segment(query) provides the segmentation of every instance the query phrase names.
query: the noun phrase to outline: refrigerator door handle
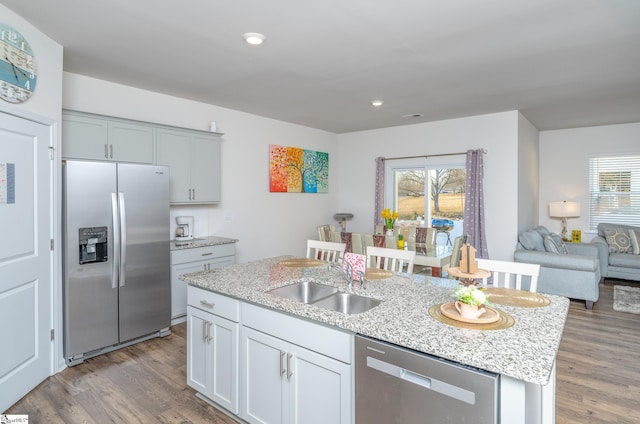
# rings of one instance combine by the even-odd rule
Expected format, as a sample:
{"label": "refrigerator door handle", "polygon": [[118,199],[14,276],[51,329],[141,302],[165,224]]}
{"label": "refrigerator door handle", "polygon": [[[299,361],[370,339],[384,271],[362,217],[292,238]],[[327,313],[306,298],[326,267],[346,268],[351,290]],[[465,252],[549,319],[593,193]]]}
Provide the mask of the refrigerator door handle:
{"label": "refrigerator door handle", "polygon": [[118,200],[117,193],[111,193],[112,222],[113,236],[113,243],[112,250],[113,248],[112,267],[111,279],[112,281],[112,288],[117,288],[118,284],[118,270],[120,259],[119,254],[120,254],[118,246],[120,245],[120,234],[118,216]]}
{"label": "refrigerator door handle", "polygon": [[120,280],[120,287],[125,286],[126,252],[126,245],[127,241],[126,232],[126,215],[125,200],[124,193],[118,193],[119,216],[120,220],[119,230],[120,232],[120,262],[119,272]]}

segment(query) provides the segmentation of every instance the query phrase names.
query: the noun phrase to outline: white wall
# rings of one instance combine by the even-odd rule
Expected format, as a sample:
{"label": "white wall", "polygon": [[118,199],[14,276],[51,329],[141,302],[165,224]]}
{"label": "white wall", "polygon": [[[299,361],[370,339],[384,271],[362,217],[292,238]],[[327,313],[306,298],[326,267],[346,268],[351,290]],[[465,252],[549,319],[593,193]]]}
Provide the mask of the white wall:
{"label": "white wall", "polygon": [[540,132],[540,200],[539,207],[540,225],[545,225],[552,231],[559,233],[561,229],[560,219],[549,218],[548,207],[550,202],[567,200],[580,202],[581,206],[581,217],[568,219],[568,231],[578,229],[582,231],[582,241],[589,241],[594,235],[589,233],[589,212],[588,161],[589,155],[598,154],[640,154],[640,123],[625,124],[550,131]]}
{"label": "white wall", "polygon": [[[35,55],[37,68],[37,83],[35,91],[29,100],[20,104],[11,104],[0,100],[0,112],[16,115],[42,123],[51,127],[53,148],[55,152],[60,152],[60,131],[62,91],[63,47],[48,37],[18,15],[0,4],[0,14],[3,23],[11,26],[22,34],[30,44]],[[60,248],[52,252],[51,277],[52,308],[51,327],[57,330],[62,329],[61,256]],[[53,161],[51,167],[51,200],[52,206],[51,217],[53,223],[60,223],[60,161]],[[53,349],[51,369],[52,374],[64,366],[64,360],[62,354],[62,337],[58,336]],[[61,240],[60,225],[54,225],[51,236],[56,240]],[[61,335],[61,330],[55,333]]]}
{"label": "white wall", "polygon": [[[172,207],[172,215],[195,215],[195,236],[214,235],[240,239],[237,245],[238,263],[284,254],[305,254],[307,239],[316,236],[316,226],[326,222],[332,222],[340,188],[338,177],[337,135],[331,133],[206,104],[126,86],[75,74],[64,73],[63,108],[68,109],[208,131],[211,121],[217,121],[218,131],[224,133],[222,144],[222,171],[221,203],[212,206]],[[269,144],[300,147],[329,153],[329,194],[316,194],[270,193],[268,184]]]}
{"label": "white wall", "polygon": [[0,15],[3,23],[9,25],[21,33],[27,40],[31,46],[35,56],[37,68],[37,82],[35,91],[29,100],[20,104],[11,104],[0,100],[0,110],[8,113],[26,115],[30,117],[41,117],[40,122],[47,121],[56,123],[61,121],[62,73],[63,48],[32,25],[0,3]]}
{"label": "white wall", "polygon": [[539,170],[539,131],[519,112],[518,139],[518,227],[518,232],[525,231],[538,225]]}
{"label": "white wall", "polygon": [[373,230],[375,157],[393,157],[464,152],[469,149],[485,148],[487,152],[484,158],[485,172],[484,181],[485,193],[486,225],[489,255],[496,259],[512,260],[518,232],[518,168],[518,111],[506,112],[463,118],[343,134],[339,136],[340,175],[339,212],[352,212],[355,218],[347,223],[350,231],[368,233]]}

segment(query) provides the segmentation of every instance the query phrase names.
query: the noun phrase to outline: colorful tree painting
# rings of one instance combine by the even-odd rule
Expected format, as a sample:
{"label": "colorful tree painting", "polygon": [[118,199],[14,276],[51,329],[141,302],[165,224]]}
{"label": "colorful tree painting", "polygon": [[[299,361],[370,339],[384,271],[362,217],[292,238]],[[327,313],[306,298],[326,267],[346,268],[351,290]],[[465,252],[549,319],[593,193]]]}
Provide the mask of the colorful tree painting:
{"label": "colorful tree painting", "polygon": [[270,192],[320,193],[324,193],[328,192],[328,174],[329,160],[328,153],[314,151],[293,147],[289,147],[274,145],[270,145]]}

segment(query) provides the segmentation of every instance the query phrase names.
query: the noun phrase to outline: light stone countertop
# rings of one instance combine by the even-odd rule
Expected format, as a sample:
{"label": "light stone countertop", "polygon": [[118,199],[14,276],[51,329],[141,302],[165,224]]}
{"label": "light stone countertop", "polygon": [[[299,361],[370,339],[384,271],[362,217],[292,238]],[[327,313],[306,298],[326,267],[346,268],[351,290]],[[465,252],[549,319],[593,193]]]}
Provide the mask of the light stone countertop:
{"label": "light stone countertop", "polygon": [[428,310],[431,305],[451,302],[452,281],[415,275],[411,278],[400,275],[381,280],[367,280],[364,291],[358,287],[354,289],[355,293],[383,300],[380,305],[364,313],[351,315],[331,311],[265,293],[266,291],[298,281],[313,281],[335,286],[347,292],[344,276],[337,270],[329,270],[325,267],[306,268],[286,267],[277,263],[292,256],[282,256],[202,272],[187,274],[179,277],[191,285],[296,316],[333,326],[411,349],[532,383],[544,385],[548,382],[560,342],[569,306],[569,300],[563,297],[545,294],[551,301],[549,306],[534,308],[495,306],[511,315],[516,321],[511,328],[499,330],[477,330],[460,328],[439,322],[429,315]]}
{"label": "light stone countertop", "polygon": [[226,244],[239,242],[238,240],[229,238],[212,236],[205,237],[198,237],[191,240],[186,241],[182,241],[170,240],[170,251],[203,247]]}

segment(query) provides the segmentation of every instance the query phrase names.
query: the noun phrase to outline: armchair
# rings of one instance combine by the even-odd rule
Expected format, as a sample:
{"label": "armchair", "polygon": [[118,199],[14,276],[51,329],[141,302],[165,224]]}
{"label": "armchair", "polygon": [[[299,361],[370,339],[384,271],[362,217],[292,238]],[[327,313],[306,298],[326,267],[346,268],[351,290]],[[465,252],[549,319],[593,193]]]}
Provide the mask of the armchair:
{"label": "armchair", "polygon": [[599,284],[601,279],[599,255],[596,247],[587,243],[564,243],[559,235],[550,233],[545,227],[541,226],[534,229],[520,233],[516,250],[514,254],[514,261],[541,265],[537,292],[564,296],[570,298],[584,300],[587,309],[592,309],[593,305],[599,298]]}

